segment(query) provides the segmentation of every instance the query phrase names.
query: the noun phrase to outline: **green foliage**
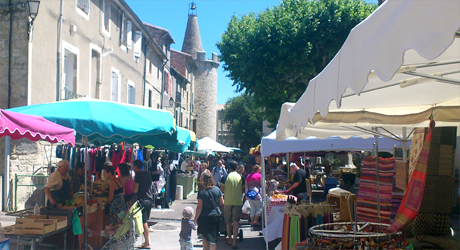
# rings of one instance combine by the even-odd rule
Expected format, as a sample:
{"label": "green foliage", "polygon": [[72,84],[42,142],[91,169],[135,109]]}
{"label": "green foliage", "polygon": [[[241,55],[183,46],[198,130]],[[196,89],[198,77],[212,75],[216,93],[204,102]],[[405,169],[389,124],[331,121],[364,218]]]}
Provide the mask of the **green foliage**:
{"label": "green foliage", "polygon": [[262,122],[263,118],[262,114],[262,110],[254,106],[254,100],[253,95],[243,94],[228,100],[225,106],[224,122],[228,125],[229,129],[234,135],[234,139],[240,144],[240,148],[245,152],[248,152],[250,147],[260,144],[262,132]]}
{"label": "green foliage", "polygon": [[238,92],[246,92],[253,95],[255,106],[265,108],[264,116],[273,126],[277,123],[281,106],[285,102],[296,102],[305,89],[309,81],[321,71],[339,50],[352,28],[368,16],[378,6],[359,0],[283,0],[280,5],[256,14],[252,13],[238,17],[234,15],[229,22],[227,29],[222,35],[222,40],[216,44],[220,52],[224,70],[228,72],[227,76],[231,79]]}

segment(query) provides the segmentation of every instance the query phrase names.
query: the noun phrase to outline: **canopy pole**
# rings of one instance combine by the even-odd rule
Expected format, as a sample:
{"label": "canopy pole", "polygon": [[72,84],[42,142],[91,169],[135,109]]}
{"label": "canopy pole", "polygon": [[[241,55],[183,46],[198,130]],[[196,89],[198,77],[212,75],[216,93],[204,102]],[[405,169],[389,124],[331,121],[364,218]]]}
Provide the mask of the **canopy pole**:
{"label": "canopy pole", "polygon": [[87,188],[88,176],[87,178],[88,169],[88,165],[89,161],[88,156],[88,137],[84,135],[83,141],[84,139],[85,149],[85,161],[84,186],[85,184],[84,193],[84,203],[85,201],[84,208],[84,223],[85,221],[84,230],[84,241],[82,249],[94,249],[88,244],[87,239],[88,236],[87,231],[87,195],[88,191]]}
{"label": "canopy pole", "polygon": [[262,194],[263,200],[262,198],[264,211],[264,216],[262,216],[263,223],[265,230],[265,234],[264,238],[266,245],[266,250],[270,249],[269,248],[267,238],[268,234],[267,221],[267,213],[268,197],[266,197],[266,185],[265,183],[266,179],[265,162],[263,152],[263,148],[262,145],[260,149],[261,157],[262,179],[263,186],[262,189]]}
{"label": "canopy pole", "polygon": [[405,127],[403,127],[402,130],[402,134],[403,138],[402,143],[403,141],[402,145],[403,153],[403,161],[407,161],[407,130],[406,132],[407,128]]}
{"label": "canopy pole", "polygon": [[3,187],[4,185],[3,194],[3,211],[8,211],[8,207],[10,188],[9,182],[10,176],[9,178],[10,170],[10,159],[11,139],[8,135],[5,138],[5,166],[4,170]]}
{"label": "canopy pole", "polygon": [[[376,167],[376,172],[377,190],[377,216],[378,222],[379,224],[381,219],[380,212],[380,197],[379,178],[379,166],[378,147],[378,136],[376,135],[374,135],[376,141],[375,144],[375,149]],[[374,127],[373,130],[375,130],[378,134],[378,127]]]}

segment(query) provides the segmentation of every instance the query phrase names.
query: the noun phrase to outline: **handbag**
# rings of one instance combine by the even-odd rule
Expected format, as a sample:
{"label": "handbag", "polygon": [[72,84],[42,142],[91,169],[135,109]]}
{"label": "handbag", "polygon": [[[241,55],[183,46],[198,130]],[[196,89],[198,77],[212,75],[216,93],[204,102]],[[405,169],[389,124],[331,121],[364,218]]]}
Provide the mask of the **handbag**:
{"label": "handbag", "polygon": [[222,212],[220,208],[216,203],[214,199],[212,194],[209,189],[207,190],[211,198],[210,199],[217,213],[217,216],[221,216]]}

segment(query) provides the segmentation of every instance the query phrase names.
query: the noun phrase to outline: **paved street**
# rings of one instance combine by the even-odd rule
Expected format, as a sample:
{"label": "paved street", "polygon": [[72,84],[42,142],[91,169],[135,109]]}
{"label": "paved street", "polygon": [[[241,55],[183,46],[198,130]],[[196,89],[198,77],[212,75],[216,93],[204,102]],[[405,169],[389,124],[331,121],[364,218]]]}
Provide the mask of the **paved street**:
{"label": "paved street", "polygon": [[[152,249],[179,249],[179,243],[180,221],[182,217],[182,211],[186,206],[190,206],[196,209],[197,200],[196,199],[197,193],[184,200],[175,200],[169,209],[152,209],[151,216],[149,221],[150,233],[150,238],[152,243]],[[246,220],[241,220],[241,227],[243,231],[243,241],[238,241],[238,249],[265,249],[265,243],[262,236],[258,233],[261,231],[252,231]],[[192,231],[192,239],[195,249],[202,249],[202,241],[198,237],[196,231]],[[224,236],[222,234],[218,241],[218,245],[217,249],[231,249],[231,247],[225,244]],[[141,245],[143,240],[141,236],[136,242],[135,246]]]}

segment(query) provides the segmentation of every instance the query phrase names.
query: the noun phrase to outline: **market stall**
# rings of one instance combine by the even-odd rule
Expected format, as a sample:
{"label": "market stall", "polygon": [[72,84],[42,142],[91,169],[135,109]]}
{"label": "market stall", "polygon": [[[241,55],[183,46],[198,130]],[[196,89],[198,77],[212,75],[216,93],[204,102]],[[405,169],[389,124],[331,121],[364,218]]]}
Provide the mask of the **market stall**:
{"label": "market stall", "polygon": [[[173,134],[175,130],[174,118],[171,113],[140,106],[99,100],[88,98],[83,98],[79,99],[50,103],[25,106],[11,109],[13,111],[26,114],[30,114],[41,115],[49,120],[70,128],[74,128],[77,133],[77,138],[82,139],[83,144],[87,147],[89,142],[93,140],[97,140],[102,143],[117,141],[123,141],[124,138],[131,138],[137,136],[143,136],[143,139],[157,140],[156,136],[163,134]],[[83,231],[85,236],[84,245],[88,244],[87,236],[88,232],[87,227],[88,223],[87,216],[88,209],[84,209],[85,222]],[[88,197],[87,193],[88,187],[87,178],[85,178],[84,206],[87,207],[88,201]],[[85,176],[87,175],[89,164],[89,158],[86,154],[85,161]],[[104,139],[107,141],[100,141]]]}
{"label": "market stall", "polygon": [[[366,133],[370,135],[396,137],[404,143],[414,135],[416,127],[428,127],[431,119],[435,119],[437,127],[453,126],[457,127],[460,123],[460,100],[458,96],[460,92],[459,56],[460,42],[456,39],[460,25],[460,17],[455,11],[460,8],[460,1],[396,1],[388,0],[371,15],[352,30],[347,40],[339,52],[320,74],[311,80],[305,92],[296,104],[287,103],[283,105],[277,129],[277,140],[293,136],[304,138],[310,135],[305,128],[313,127],[338,130],[353,135],[357,133]],[[376,172],[379,172],[379,158],[375,156]],[[453,171],[449,171],[445,178],[453,179]],[[405,144],[403,150],[403,160],[407,159]],[[410,217],[417,216],[417,209],[413,209]],[[377,190],[379,190],[379,179],[377,174]],[[448,137],[455,142],[455,135]],[[377,191],[377,207],[380,204]],[[449,164],[455,160],[448,157]],[[419,199],[415,207],[421,204]]]}
{"label": "market stall", "polygon": [[[5,149],[6,156],[5,159],[5,176],[9,181],[9,139],[16,139],[26,138],[32,141],[45,140],[52,143],[63,142],[70,145],[75,145],[75,131],[47,120],[42,117],[33,115],[26,115],[5,110],[0,110],[0,137],[7,136],[7,141]],[[32,249],[35,249],[36,244],[40,242],[45,238],[62,232],[66,235],[70,222],[66,216],[52,216],[48,218],[43,217],[16,218],[16,224],[5,228],[5,234],[13,241],[20,242],[31,245]],[[5,200],[4,209],[7,210],[7,198],[9,183],[5,181]]]}

